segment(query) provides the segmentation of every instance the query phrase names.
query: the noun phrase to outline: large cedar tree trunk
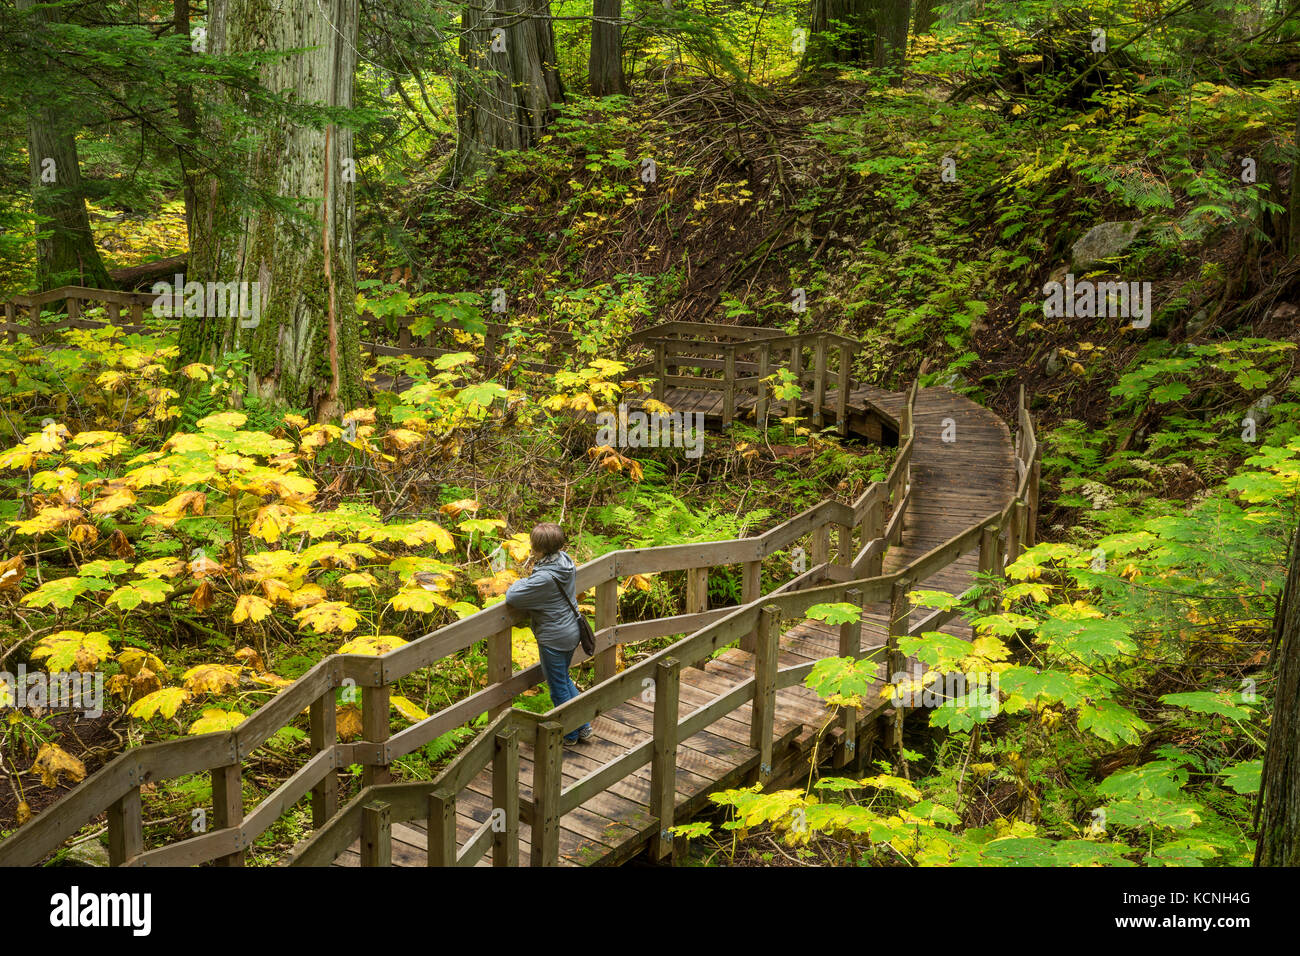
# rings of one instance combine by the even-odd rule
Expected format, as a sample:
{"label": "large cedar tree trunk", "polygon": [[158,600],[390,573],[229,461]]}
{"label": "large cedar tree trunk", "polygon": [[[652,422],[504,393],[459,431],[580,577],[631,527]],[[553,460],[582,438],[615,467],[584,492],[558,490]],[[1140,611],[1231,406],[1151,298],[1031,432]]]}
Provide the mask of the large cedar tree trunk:
{"label": "large cedar tree trunk", "polygon": [[[57,101],[43,97],[28,107],[28,145],[33,210],[38,220],[37,229],[49,235],[37,240],[37,285],[41,291],[63,285],[79,285],[97,288],[116,288],[107,273],[94,242],[84,198],[75,135],[75,123]],[[53,18],[58,9],[34,9],[38,0],[17,0],[17,11],[27,14],[27,27],[39,34]],[[52,59],[44,66],[48,75],[57,75],[61,67],[57,60]]]}
{"label": "large cedar tree trunk", "polygon": [[595,96],[606,96],[625,92],[622,64],[621,29],[622,0],[594,0],[592,36],[589,64],[589,81],[591,94]]}
{"label": "large cedar tree trunk", "polygon": [[[302,217],[248,203],[226,182],[211,176],[197,188],[189,281],[259,283],[260,321],[254,328],[235,314],[184,318],[180,343],[187,358],[214,363],[223,353],[237,349],[251,353],[250,388],[256,396],[311,410],[323,421],[355,406],[362,396],[361,354],[355,304],[355,262],[353,239],[355,164],[351,129],[331,123],[314,127],[279,115],[258,120],[256,140],[243,155],[242,176],[258,188],[292,203]],[[260,69],[264,87],[302,104],[348,108],[352,105],[358,31],[358,0],[324,0],[283,4],[276,0],[211,0],[207,52],[217,55],[250,51],[304,49],[302,53],[274,59]],[[217,111],[209,110],[203,120],[203,133],[229,143],[248,130],[223,129]]]}
{"label": "large cedar tree trunk", "polygon": [[1260,795],[1258,839],[1255,861],[1256,866],[1300,866],[1300,531],[1298,527],[1293,539],[1286,585],[1274,622],[1274,661],[1276,678],[1273,716],[1263,766]]}
{"label": "large cedar tree trunk", "polygon": [[553,105],[564,98],[558,68],[550,9],[547,0],[472,0],[463,7],[460,52],[468,69],[457,88],[458,144],[452,172],[456,180],[490,164],[495,151],[522,149],[534,144],[552,117]]}

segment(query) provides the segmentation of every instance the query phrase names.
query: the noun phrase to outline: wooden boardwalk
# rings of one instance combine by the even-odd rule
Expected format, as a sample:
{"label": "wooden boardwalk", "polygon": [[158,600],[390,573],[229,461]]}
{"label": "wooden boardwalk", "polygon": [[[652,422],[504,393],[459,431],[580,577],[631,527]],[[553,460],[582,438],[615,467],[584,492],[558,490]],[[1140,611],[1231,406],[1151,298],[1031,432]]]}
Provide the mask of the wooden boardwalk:
{"label": "wooden boardwalk", "polygon": [[[1007,426],[995,413],[945,389],[920,389],[914,409],[915,446],[912,455],[912,487],[901,543],[885,552],[884,571],[901,569],[1008,503],[1016,491],[1015,453]],[[652,769],[646,765],[562,816],[559,829],[559,862],[563,865],[616,865],[641,851],[658,829],[650,807]],[[674,819],[681,822],[708,805],[708,794],[745,783],[759,768],[759,752],[750,745],[753,704],[749,703],[678,744]],[[653,738],[654,704],[635,697],[594,719],[591,739],[563,748],[562,773],[567,787]],[[768,786],[779,786],[807,777],[813,742],[829,716],[817,694],[798,684],[776,693],[774,764]],[[731,692],[755,673],[754,654],[732,647],[698,667],[681,668],[679,720]],[[781,635],[779,661],[783,669],[839,654],[839,627],[806,620]],[[457,847],[466,847],[491,816],[494,804],[491,767],[478,774],[456,802]],[[427,829],[417,821],[392,825],[391,863],[400,867],[428,865]],[[857,388],[849,393],[850,422],[880,411],[896,429],[907,395],[873,388]],[[972,551],[914,586],[960,594],[971,585],[979,557]],[[721,416],[722,395],[707,390],[669,388],[664,400],[677,412],[703,411],[711,425]],[[891,608],[886,601],[866,607],[860,649],[865,652],[885,647]],[[533,747],[521,740],[519,756],[520,799],[532,799]],[[828,759],[843,742],[843,729],[836,726],[822,743],[821,756]],[[360,866],[360,840],[337,857],[334,866]],[[520,863],[527,864],[532,831],[520,824]],[[957,620],[939,629],[969,639],[969,627]],[[860,755],[875,729],[869,728],[856,749]],[[877,718],[888,710],[882,702],[866,717]],[[828,417],[838,396],[826,392]],[[753,409],[753,402],[738,402],[737,413]],[[483,856],[476,865],[491,865],[491,856]]]}
{"label": "wooden boardwalk", "polygon": [[[594,684],[576,698],[541,715],[512,707],[517,696],[542,681],[540,665],[514,671],[510,635],[525,616],[500,602],[379,655],[331,655],[231,729],[129,748],[0,843],[0,866],[38,865],[91,823],[106,818],[110,861],[115,866],[243,865],[248,846],[286,814],[309,800],[314,832],[289,855],[291,865],[614,865],[643,852],[659,861],[675,852],[670,828],[707,807],[711,792],[757,781],[771,788],[807,779],[813,758],[847,772],[861,766],[876,745],[898,746],[903,715],[879,697],[832,716],[803,682],[816,660],[872,654],[881,680],[911,665],[898,650],[898,638],[935,630],[970,637],[954,611],[913,614],[905,596],[917,587],[962,594],[978,570],[996,573],[1034,539],[1039,463],[1033,423],[1021,396],[1014,447],[1008,426],[990,411],[943,388],[890,392],[852,382],[852,360],[860,344],[837,334],[673,322],[635,333],[627,344],[653,353],[653,361],[628,369],[627,377],[651,379],[655,397],[681,412],[702,412],[709,428],[788,417],[900,447],[886,481],[873,483],[850,504],[827,499],[764,532],[738,539],[608,552],[578,567],[578,590],[595,592]],[[390,703],[399,681],[474,647],[487,651],[487,686],[419,720],[394,727]],[[214,829],[170,843],[145,839],[143,794],[159,781],[199,772],[211,776]],[[254,752],[282,728],[307,725],[311,745],[292,774],[246,806],[240,780],[253,771]],[[619,620],[619,583],[637,574],[684,573],[685,612],[667,619]],[[393,762],[487,712],[493,721],[432,780],[390,783]],[[719,567],[741,568],[742,598],[738,606],[708,609],[708,573]],[[101,290],[66,289],[70,323],[81,324],[80,301],[106,302],[110,324],[141,304]],[[339,739],[336,695],[342,686],[361,690],[361,739]],[[834,627],[806,618],[815,604],[847,601],[863,607],[862,622]],[[789,580],[764,593],[764,560],[784,560],[805,546],[807,563]],[[620,670],[616,666],[618,646],[671,637],[674,643]],[[341,807],[339,769],[360,765],[363,790]],[[514,361],[506,343],[488,329],[483,361]],[[590,720],[591,739],[564,747],[560,736]],[[778,377],[800,385],[793,400],[771,388]],[[15,333],[13,303],[6,306],[7,333]],[[437,350],[434,342],[391,349]]]}

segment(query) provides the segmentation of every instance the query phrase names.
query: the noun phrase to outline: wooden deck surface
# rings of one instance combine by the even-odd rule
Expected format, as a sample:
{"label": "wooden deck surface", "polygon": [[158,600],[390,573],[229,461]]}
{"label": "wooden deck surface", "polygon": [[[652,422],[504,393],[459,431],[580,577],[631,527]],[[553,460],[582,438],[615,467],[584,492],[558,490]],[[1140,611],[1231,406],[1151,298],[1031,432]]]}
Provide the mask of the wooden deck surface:
{"label": "wooden deck surface", "polygon": [[[915,406],[912,490],[901,543],[886,551],[886,574],[905,565],[1007,504],[1015,494],[1015,456],[1008,428],[996,414],[946,389],[921,389]],[[649,765],[562,817],[560,856],[565,865],[616,865],[642,850],[656,825],[648,811],[651,772]],[[675,822],[684,823],[706,803],[710,792],[742,784],[757,769],[758,753],[749,746],[750,703],[678,745]],[[652,737],[653,704],[635,698],[593,721],[594,736],[564,749],[563,772],[566,787]],[[824,704],[811,690],[798,686],[778,691],[772,788],[806,776],[814,738],[828,715]],[[680,717],[724,694],[754,672],[752,654],[731,647],[702,667],[686,667],[681,670]],[[838,628],[816,622],[802,622],[781,636],[781,668],[838,655]],[[480,774],[457,802],[458,843],[463,846],[492,812],[491,769]],[[393,825],[392,860],[394,866],[427,865],[425,829],[416,823]],[[850,393],[850,414],[876,409],[897,420],[903,409],[905,394],[860,387]],[[978,558],[971,553],[915,587],[960,593],[970,586]],[[700,390],[670,389],[664,399],[676,411],[703,411],[712,419],[721,413],[722,395]],[[889,606],[869,606],[864,617],[863,650],[885,645]],[[520,790],[522,799],[531,799],[532,747],[525,741],[520,743]],[[357,866],[361,860],[356,843],[336,860],[334,865]],[[529,828],[521,823],[520,863],[528,863]],[[968,639],[970,629],[958,620],[942,630]],[[826,395],[827,420],[834,420],[835,393]],[[862,715],[860,725],[885,710],[885,703]],[[945,426],[954,441],[943,441]],[[478,865],[490,865],[489,853]]]}

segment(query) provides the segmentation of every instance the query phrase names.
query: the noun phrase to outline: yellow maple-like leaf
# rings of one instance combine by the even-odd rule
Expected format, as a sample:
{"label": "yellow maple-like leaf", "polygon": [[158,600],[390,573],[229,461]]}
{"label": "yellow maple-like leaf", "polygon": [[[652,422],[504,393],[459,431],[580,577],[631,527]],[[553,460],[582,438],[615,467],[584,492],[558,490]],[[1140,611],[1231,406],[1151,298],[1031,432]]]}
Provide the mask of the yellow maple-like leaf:
{"label": "yellow maple-like leaf", "polygon": [[305,608],[294,615],[294,619],[301,625],[308,626],[321,633],[338,632],[346,633],[355,630],[360,620],[360,615],[355,609],[343,602],[323,601],[310,607]]}
{"label": "yellow maple-like leaf", "polygon": [[142,576],[172,578],[185,571],[186,563],[180,559],[170,558],[158,558],[144,561],[136,565],[134,571]]}
{"label": "yellow maple-like leaf", "polygon": [[294,608],[305,608],[309,606],[326,600],[328,595],[324,588],[314,583],[309,583],[294,591],[288,599]]}
{"label": "yellow maple-like leaf", "polygon": [[239,428],[247,422],[247,417],[244,413],[236,411],[228,411],[210,415],[196,422],[196,426],[200,429],[219,428],[224,429]]}
{"label": "yellow maple-like leaf", "polygon": [[145,720],[157,714],[169,719],[174,716],[181,705],[190,698],[189,692],[181,687],[170,687],[153,692],[138,700],[128,708],[128,714]]}
{"label": "yellow maple-like leaf", "polygon": [[423,436],[418,433],[408,429],[389,429],[385,435],[385,439],[399,450],[403,451],[419,445],[423,440]]}
{"label": "yellow maple-like leaf", "polygon": [[374,588],[379,586],[379,583],[370,572],[354,572],[343,576],[339,579],[338,584],[345,589]]}
{"label": "yellow maple-like leaf", "polygon": [[473,582],[483,599],[503,595],[511,583],[518,580],[518,575],[513,571],[506,569],[491,576],[478,579]]}
{"label": "yellow maple-like leaf", "polygon": [[191,725],[188,731],[188,735],[198,735],[208,733],[232,730],[246,719],[245,715],[237,712],[214,709],[203,710],[202,716]]}
{"label": "yellow maple-like leaf", "polygon": [[341,741],[347,742],[361,735],[363,728],[361,709],[355,703],[336,708],[336,729]]}
{"label": "yellow maple-like leaf", "polygon": [[42,784],[49,789],[57,787],[61,778],[65,777],[72,783],[78,783],[85,779],[86,769],[83,762],[70,754],[54,743],[45,743],[40,748],[31,769],[40,774]]}
{"label": "yellow maple-like leaf", "polygon": [[308,424],[307,419],[297,414],[288,413],[283,416],[284,423],[299,429],[305,428]]}
{"label": "yellow maple-like leaf", "polygon": [[255,623],[263,620],[272,613],[272,604],[264,598],[253,594],[245,594],[238,597],[232,616],[233,623],[239,624],[250,620]]}
{"label": "yellow maple-like leaf", "polygon": [[419,613],[431,613],[436,607],[449,607],[452,602],[443,594],[437,590],[430,591],[418,586],[404,588],[396,593],[391,600],[391,606],[398,611],[413,611]]}
{"label": "yellow maple-like leaf", "polygon": [[101,516],[112,514],[136,502],[136,495],[129,487],[117,486],[109,490],[108,494],[97,498],[90,509],[91,514]]}
{"label": "yellow maple-like leaf", "polygon": [[511,655],[514,668],[522,670],[539,663],[539,652],[534,633],[530,627],[513,627],[511,634]]}
{"label": "yellow maple-like leaf", "polygon": [[404,718],[414,723],[428,718],[430,715],[406,697],[398,695],[391,695],[390,702],[393,708]]}
{"label": "yellow maple-like leaf", "polygon": [[520,532],[502,541],[502,546],[515,561],[524,561],[531,552],[531,541],[528,533]]}
{"label": "yellow maple-like leaf", "polygon": [[380,656],[398,647],[405,645],[406,641],[394,635],[369,635],[355,638],[343,644],[339,649],[338,654],[357,654],[371,656]]}
{"label": "yellow maple-like leaf", "polygon": [[36,515],[27,520],[6,522],[11,526],[15,528],[19,534],[30,535],[46,534],[58,529],[70,521],[80,518],[82,513],[79,509],[66,506],[55,506],[41,509]]}
{"label": "yellow maple-like leaf", "polygon": [[189,691],[196,693],[220,694],[238,685],[241,669],[227,665],[212,663],[198,665],[189,669],[182,676],[182,682]]}
{"label": "yellow maple-like leaf", "polygon": [[480,504],[476,499],[460,499],[458,500],[444,504],[439,507],[440,513],[448,516],[454,518],[464,511],[475,511],[479,510]]}

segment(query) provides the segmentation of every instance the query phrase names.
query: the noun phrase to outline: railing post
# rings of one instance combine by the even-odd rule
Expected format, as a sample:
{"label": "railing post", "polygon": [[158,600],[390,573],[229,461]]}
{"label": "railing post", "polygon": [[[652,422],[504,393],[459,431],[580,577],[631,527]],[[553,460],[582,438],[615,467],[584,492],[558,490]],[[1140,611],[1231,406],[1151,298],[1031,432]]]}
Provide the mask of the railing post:
{"label": "railing post", "polygon": [[[512,627],[508,626],[486,638],[487,652],[487,680],[489,685],[502,683],[509,680],[513,672],[512,651]],[[511,702],[507,700],[488,709],[489,719],[494,719],[504,710],[511,706]]]}
{"label": "railing post", "polygon": [[130,788],[127,793],[109,806],[107,814],[110,866],[120,866],[141,852],[143,848],[143,826],[141,793],[138,785]]}
{"label": "railing post", "polygon": [[[906,657],[900,651],[898,645],[898,637],[906,635],[909,627],[910,605],[906,598],[906,593],[911,583],[905,580],[900,580],[894,584],[891,594],[890,625],[887,641],[887,661],[890,672],[887,676],[887,683],[894,684],[899,680],[908,677]],[[901,752],[903,735],[904,709],[901,701],[895,701],[892,741],[895,748]]]}
{"label": "railing post", "polygon": [[[748,605],[757,600],[761,595],[761,560],[745,562],[742,566],[742,603]],[[741,638],[739,646],[741,650],[751,653],[755,652],[755,631],[750,631]]]}
{"label": "railing post", "polygon": [[787,400],[787,417],[792,419],[798,417],[800,403],[802,396],[802,340],[797,338],[791,349],[790,365],[789,369],[794,377],[792,381],[796,394]]}
{"label": "railing post", "polygon": [[[877,494],[868,506],[861,525],[861,546],[865,547],[868,543],[882,537],[884,529],[884,503],[883,496]],[[868,559],[867,565],[863,570],[863,576],[868,577],[878,576],[882,573],[883,565],[883,547],[880,552],[873,555]]]}
{"label": "railing post", "polygon": [[725,346],[724,374],[723,413],[723,426],[729,425],[735,416],[736,347],[733,343]]}
{"label": "railing post", "polygon": [[360,843],[361,867],[391,867],[392,840],[391,835],[391,806],[386,802],[376,800],[365,805],[362,810],[362,833]]}
{"label": "railing post", "polygon": [[[843,743],[834,757],[833,767],[844,767],[853,761],[856,756],[857,724],[857,712],[855,708],[846,706],[842,708]],[[861,655],[861,640],[862,624],[860,616],[857,621],[841,623],[839,631],[838,656],[858,659]],[[852,588],[845,591],[845,602],[863,609],[861,589]]]}
{"label": "railing post", "polygon": [[11,327],[7,331],[7,340],[9,344],[15,344],[18,339],[18,331],[13,327],[16,323],[16,310],[13,302],[5,302],[4,307],[5,323]]}
{"label": "railing post", "polygon": [[[687,583],[686,614],[702,613],[708,609],[708,586],[709,568],[705,567],[686,569]],[[703,658],[691,665],[698,669],[704,669],[707,662],[707,658]]]}
{"label": "railing post", "polygon": [[456,794],[443,788],[430,793],[428,800],[427,835],[427,851],[428,867],[450,867],[456,864],[458,850],[456,832]]}
{"label": "railing post", "polygon": [[667,374],[666,343],[662,340],[656,340],[654,344],[655,354],[655,375],[656,379],[653,388],[653,396],[656,400],[663,401],[666,393],[666,384],[665,379]]}
{"label": "railing post", "polygon": [[812,544],[811,565],[815,567],[827,562],[829,557],[829,525],[823,522],[812,531]]}
{"label": "railing post", "polygon": [[768,384],[766,380],[770,373],[771,350],[769,345],[763,343],[759,348],[757,397],[756,404],[756,427],[764,428],[768,412]]}
{"label": "railing post", "polygon": [[852,529],[849,525],[835,524],[836,536],[836,564],[843,566],[851,565],[853,559],[852,538]]}
{"label": "railing post", "polygon": [[67,315],[69,320],[76,320],[81,318],[81,299],[75,295],[70,295],[66,300]]}
{"label": "railing post", "polygon": [[998,527],[985,526],[981,531],[978,567],[980,573],[995,573],[1000,571],[997,562]]}
{"label": "railing post", "polygon": [[1008,530],[1007,564],[1013,562],[1019,557],[1021,550],[1021,539],[1026,511],[1025,503],[1018,498],[1013,504]]}
{"label": "railing post", "polygon": [[559,857],[560,804],[562,785],[562,725],[554,721],[542,721],[537,724],[534,752],[533,815],[531,834],[530,863],[532,867],[557,866]]}
{"label": "railing post", "polygon": [[[329,690],[311,703],[309,717],[311,747],[314,754],[333,747],[337,741],[337,714],[335,690],[332,685]],[[323,826],[338,812],[338,784],[336,768],[332,770],[311,790],[312,826],[317,829]]]}
{"label": "railing post", "polygon": [[840,435],[846,435],[848,430],[848,401],[851,388],[850,372],[852,359],[850,346],[842,342],[839,347],[838,392],[836,407],[838,430]]}
{"label": "railing post", "polygon": [[776,605],[765,605],[760,612],[755,659],[755,694],[751,712],[750,746],[759,751],[759,781],[764,782],[771,778],[773,771],[773,750],[776,684],[779,651],[780,611]]}
{"label": "railing post", "polygon": [[652,860],[659,861],[672,856],[674,837],[669,831],[674,824],[676,788],[676,756],[678,737],[680,680],[680,661],[671,657],[659,662],[656,668],[651,779],[650,812],[657,820],[658,834],[651,840],[650,851]]}
{"label": "railing post", "polygon": [[381,752],[363,762],[362,787],[387,783],[391,781],[391,774],[383,752],[390,734],[391,724],[389,711],[390,707],[391,689],[388,685],[364,687],[362,691],[362,711],[363,739],[379,748]]}
{"label": "railing post", "polygon": [[130,306],[132,323],[136,325],[142,325],[144,322],[144,311],[142,302],[136,301]]}
{"label": "railing post", "polygon": [[518,731],[516,727],[509,727],[498,732],[495,737],[492,770],[493,811],[501,810],[504,817],[504,828],[493,833],[492,859],[494,867],[518,867],[519,845],[518,831],[519,825],[519,762]]}
{"label": "railing post", "polygon": [[[237,828],[242,824],[243,815],[241,785],[242,779],[242,767],[239,763],[225,766],[213,768],[211,772],[211,785],[214,813],[213,825],[215,829]],[[218,858],[214,861],[217,866],[243,866],[245,862],[245,851],[242,846],[233,853]]]}
{"label": "railing post", "polygon": [[825,397],[827,373],[827,343],[825,334],[816,337],[814,353],[814,391],[812,420],[815,427],[821,429],[824,424],[823,408]]}
{"label": "railing post", "polygon": [[1024,543],[1026,548],[1034,547],[1036,539],[1036,527],[1039,503],[1039,485],[1041,473],[1041,464],[1039,451],[1036,447],[1033,460],[1030,466],[1030,476],[1027,489],[1027,518],[1024,536]]}
{"label": "railing post", "polygon": [[[598,584],[596,588],[596,632],[615,627],[618,620],[618,611],[617,578]],[[613,676],[616,672],[617,646],[616,640],[607,648],[598,652],[594,658],[595,680],[601,682]]]}

